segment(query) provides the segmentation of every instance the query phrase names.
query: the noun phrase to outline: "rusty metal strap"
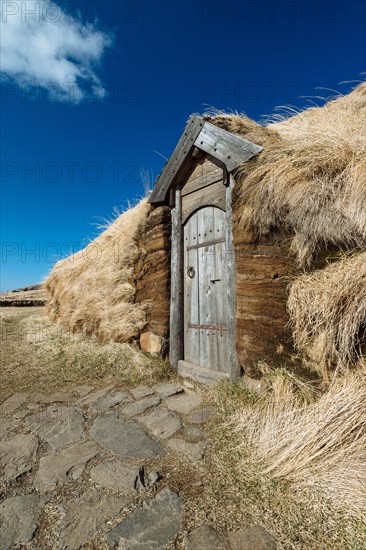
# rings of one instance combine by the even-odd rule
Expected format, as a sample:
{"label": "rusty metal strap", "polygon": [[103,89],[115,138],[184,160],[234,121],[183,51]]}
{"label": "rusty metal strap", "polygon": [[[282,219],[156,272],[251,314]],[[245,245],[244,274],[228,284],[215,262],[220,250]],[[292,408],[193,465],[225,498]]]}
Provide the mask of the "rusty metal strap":
{"label": "rusty metal strap", "polygon": [[226,242],[226,238],[224,236],[223,238],[207,241],[204,242],[186,247],[187,251],[198,248],[212,245],[220,243],[224,243]]}

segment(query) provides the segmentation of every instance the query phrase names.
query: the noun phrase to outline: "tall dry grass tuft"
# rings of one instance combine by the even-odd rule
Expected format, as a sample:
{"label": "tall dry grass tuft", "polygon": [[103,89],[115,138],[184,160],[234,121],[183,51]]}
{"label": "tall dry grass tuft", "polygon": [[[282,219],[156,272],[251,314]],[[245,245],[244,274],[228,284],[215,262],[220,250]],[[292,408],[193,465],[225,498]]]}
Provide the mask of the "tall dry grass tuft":
{"label": "tall dry grass tuft", "polygon": [[234,115],[220,115],[213,119],[213,123],[229,131],[240,134],[264,147],[263,151],[255,158],[241,166],[236,175],[239,198],[236,215],[237,221],[244,230],[264,235],[279,227],[291,228],[293,235],[292,248],[298,259],[299,265],[309,267],[322,245],[333,245],[349,248],[366,246],[366,163],[365,159],[366,141],[365,121],[366,117],[366,84],[362,83],[349,94],[331,101],[324,106],[310,108],[290,118],[262,127],[244,116]]}
{"label": "tall dry grass tuft", "polygon": [[358,371],[334,380],[327,392],[317,400],[308,402],[299,399],[290,379],[281,375],[273,382],[272,392],[251,406],[244,408],[236,418],[237,431],[244,435],[245,445],[251,444],[260,461],[264,465],[263,474],[293,482],[293,489],[297,491],[310,488],[318,491],[338,509],[347,514],[362,518],[366,507],[366,372]]}
{"label": "tall dry grass tuft", "polygon": [[288,301],[288,309],[292,325],[294,340],[299,350],[307,355],[310,360],[309,364],[326,379],[328,370],[335,367],[341,372],[361,359],[365,352],[366,338],[366,251],[355,255],[345,257],[324,269],[300,276],[291,284]]}
{"label": "tall dry grass tuft", "polygon": [[104,342],[112,341],[127,342],[138,335],[147,322],[147,304],[135,304],[134,267],[140,256],[138,241],[141,235],[151,208],[144,198],[138,205],[129,209],[113,221],[102,234],[81,251],[57,263],[45,283],[48,296],[47,311],[50,318],[58,321],[71,332],[80,332],[86,335],[94,335]]}

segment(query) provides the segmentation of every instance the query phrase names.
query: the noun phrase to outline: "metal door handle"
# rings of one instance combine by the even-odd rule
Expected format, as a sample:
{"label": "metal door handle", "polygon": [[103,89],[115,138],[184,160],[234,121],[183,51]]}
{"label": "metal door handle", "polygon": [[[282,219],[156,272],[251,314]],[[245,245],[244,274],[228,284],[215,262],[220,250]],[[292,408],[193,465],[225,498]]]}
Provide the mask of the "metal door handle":
{"label": "metal door handle", "polygon": [[187,274],[189,278],[193,279],[195,276],[195,269],[193,267],[189,267],[187,271]]}

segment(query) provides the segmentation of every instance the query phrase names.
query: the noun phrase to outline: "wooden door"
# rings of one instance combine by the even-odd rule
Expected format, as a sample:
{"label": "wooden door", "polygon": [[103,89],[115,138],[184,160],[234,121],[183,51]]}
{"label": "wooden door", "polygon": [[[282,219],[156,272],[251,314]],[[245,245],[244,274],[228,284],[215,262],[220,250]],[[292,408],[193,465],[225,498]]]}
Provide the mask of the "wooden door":
{"label": "wooden door", "polygon": [[227,306],[228,286],[228,274],[225,268],[226,250],[226,213],[217,207],[209,206],[196,211],[185,224],[183,237],[184,247],[183,287],[184,291],[184,359],[189,362],[210,369],[223,372],[227,372],[228,346],[229,310]]}

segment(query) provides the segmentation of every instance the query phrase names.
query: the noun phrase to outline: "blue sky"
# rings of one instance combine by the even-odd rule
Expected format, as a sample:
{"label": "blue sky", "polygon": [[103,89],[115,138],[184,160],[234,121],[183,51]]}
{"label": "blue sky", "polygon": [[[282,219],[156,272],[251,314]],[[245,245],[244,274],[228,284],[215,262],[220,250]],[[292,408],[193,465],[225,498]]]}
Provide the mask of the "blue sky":
{"label": "blue sky", "polygon": [[98,233],[98,223],[111,215],[114,206],[124,207],[145,193],[140,171],[147,170],[151,182],[164,166],[164,158],[171,154],[190,114],[204,111],[207,105],[242,111],[258,121],[279,105],[304,106],[307,97],[332,95],[319,87],[348,92],[366,67],[365,19],[366,10],[364,1],[283,1],[149,0],[59,1],[55,4],[42,0],[37,13],[33,2],[9,2],[1,0],[2,49],[1,68],[1,289],[5,290],[38,282],[47,274],[56,259],[83,246]]}

